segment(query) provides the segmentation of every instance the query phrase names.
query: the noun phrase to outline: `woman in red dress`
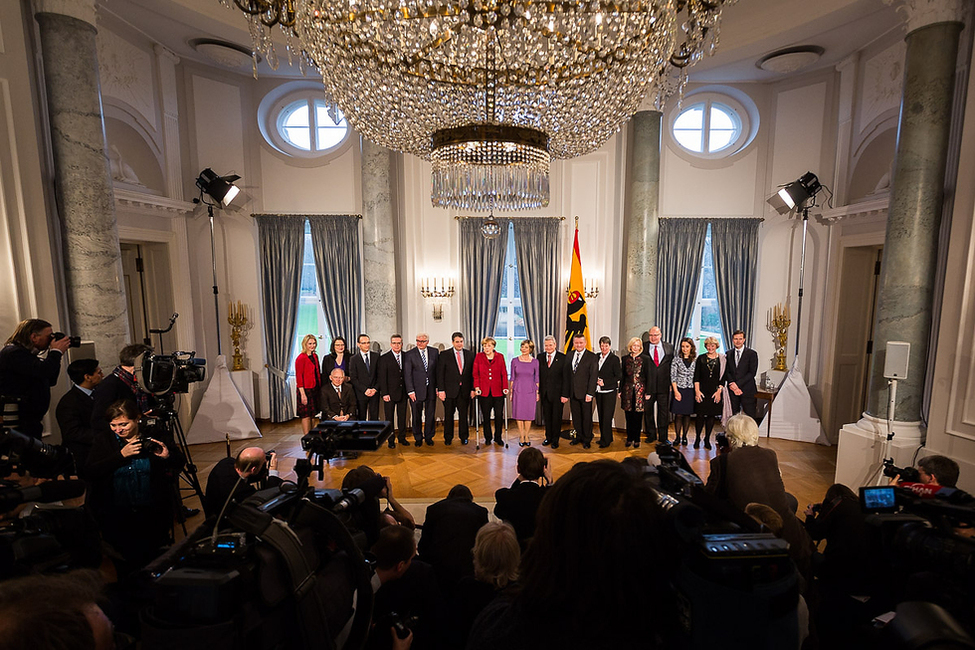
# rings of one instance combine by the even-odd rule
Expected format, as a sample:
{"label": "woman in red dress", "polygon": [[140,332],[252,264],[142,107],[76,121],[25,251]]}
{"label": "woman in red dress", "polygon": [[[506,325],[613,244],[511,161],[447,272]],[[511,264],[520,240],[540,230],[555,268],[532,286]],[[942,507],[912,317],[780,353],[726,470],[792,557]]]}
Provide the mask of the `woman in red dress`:
{"label": "woman in red dress", "polygon": [[475,393],[479,398],[482,416],[485,445],[490,445],[492,439],[491,414],[493,409],[495,419],[494,442],[498,445],[503,445],[504,409],[504,401],[508,392],[508,378],[504,355],[495,351],[496,341],[491,337],[485,337],[481,342],[483,352],[476,354],[473,366],[473,373]]}
{"label": "woman in red dress", "polygon": [[303,434],[307,434],[311,428],[311,420],[320,410],[318,403],[321,384],[321,375],[319,361],[315,351],[317,347],[317,338],[311,334],[307,334],[302,341],[302,353],[296,358],[295,369],[297,392],[297,416],[301,418]]}

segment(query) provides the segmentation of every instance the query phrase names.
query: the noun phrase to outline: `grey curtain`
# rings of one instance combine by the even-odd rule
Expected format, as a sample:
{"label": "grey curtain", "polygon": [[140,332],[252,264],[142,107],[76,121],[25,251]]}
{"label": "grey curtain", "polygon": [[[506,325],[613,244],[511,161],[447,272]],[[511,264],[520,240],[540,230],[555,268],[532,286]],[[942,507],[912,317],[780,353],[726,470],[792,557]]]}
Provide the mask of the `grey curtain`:
{"label": "grey curtain", "polygon": [[668,218],[660,220],[658,246],[657,321],[665,341],[671,342],[677,347],[679,342],[686,334],[694,310],[702,269],[702,262],[708,223],[705,219],[689,219]]}
{"label": "grey curtain", "polygon": [[503,272],[508,238],[507,220],[502,220],[501,234],[496,239],[485,239],[481,232],[481,227],[486,218],[472,218],[459,219],[460,228],[462,323],[469,347],[477,351],[482,337],[494,334],[497,323]]}
{"label": "grey curtain", "polygon": [[560,296],[561,275],[560,230],[561,219],[556,218],[512,218],[517,258],[521,301],[528,337],[535,342],[536,348],[540,351],[544,335],[554,335],[558,339],[559,308],[564,304],[564,296]]}
{"label": "grey curtain", "polygon": [[759,244],[758,237],[761,220],[753,218],[716,219],[711,222],[711,247],[724,349],[731,349],[731,334],[739,328],[744,332],[747,340],[752,340],[755,334],[753,327],[755,300],[755,283],[757,276],[757,263]]}
{"label": "grey curtain", "polygon": [[324,315],[332,338],[342,336],[353,345],[356,338],[362,331],[362,263],[360,250],[359,215],[316,215],[307,217],[310,225],[317,277]]}
{"label": "grey curtain", "polygon": [[293,419],[294,415],[291,398],[287,384],[287,371],[292,361],[289,357],[295,334],[303,257],[305,217],[270,215],[254,215],[257,221],[260,256],[265,338],[269,376],[269,399],[272,422],[281,422]]}

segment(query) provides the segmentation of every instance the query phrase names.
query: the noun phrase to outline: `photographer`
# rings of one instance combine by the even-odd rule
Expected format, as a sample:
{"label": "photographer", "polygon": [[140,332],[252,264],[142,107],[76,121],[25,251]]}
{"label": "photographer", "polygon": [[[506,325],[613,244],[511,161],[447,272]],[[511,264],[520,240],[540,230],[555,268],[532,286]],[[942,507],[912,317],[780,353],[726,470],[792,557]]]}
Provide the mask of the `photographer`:
{"label": "photographer", "polygon": [[914,491],[919,492],[930,493],[941,487],[955,487],[959,476],[960,470],[958,464],[950,458],[940,455],[922,457],[917,463],[916,478],[910,473],[905,471],[903,479],[900,473],[891,478],[890,484],[912,489],[916,486],[923,485],[931,487]]}
{"label": "photographer", "polygon": [[[380,585],[375,589],[373,620],[374,625],[366,647],[372,650],[391,647],[389,642],[392,636],[393,648],[404,647],[396,642],[405,642],[418,648],[441,648],[445,622],[443,618],[444,606],[432,567],[424,562],[415,559],[416,551],[413,530],[399,525],[385,527],[371,550],[376,559],[376,573],[372,583]],[[404,640],[387,631],[396,625],[409,631],[409,636]]]}
{"label": "photographer", "polygon": [[[49,409],[51,396],[50,388],[58,383],[61,358],[71,343],[68,336],[55,340],[51,324],[41,319],[28,319],[21,322],[0,351],[0,395],[21,398],[18,407],[18,424],[16,428],[24,433],[40,439],[43,432],[42,419]],[[42,359],[37,355],[47,350],[46,357]]]}
{"label": "photographer", "polygon": [[153,348],[144,344],[133,344],[123,347],[119,353],[119,365],[96,388],[92,393],[93,407],[91,424],[93,431],[109,433],[109,423],[105,416],[107,409],[119,400],[132,400],[143,415],[151,412],[153,406],[150,395],[140,389],[135,373],[135,363],[140,356],[151,352]]}
{"label": "photographer", "polygon": [[523,551],[535,532],[536,513],[542,500],[553,480],[550,464],[541,451],[533,447],[525,448],[519,455],[517,462],[518,475],[511,487],[498,489],[495,494],[496,502],[494,513],[499,519],[511,523],[517,534]]}
{"label": "photographer", "polygon": [[79,359],[68,365],[67,373],[74,385],[61,399],[56,408],[56,416],[61,432],[63,446],[69,449],[74,456],[78,471],[82,472],[92,445],[93,433],[91,426],[92,413],[94,404],[91,396],[95,387],[103,380],[103,374],[97,359]]}
{"label": "photographer", "polygon": [[204,504],[204,509],[208,517],[218,515],[226,502],[231,497],[239,503],[257,491],[256,485],[262,488],[278,486],[283,481],[278,477],[276,453],[272,452],[267,455],[261,447],[249,447],[240,451],[235,458],[227,457],[218,462],[208,476]]}
{"label": "photographer", "polygon": [[[341,487],[343,491],[363,487],[368,483],[378,479],[384,480],[385,484],[377,497],[367,499],[353,514],[352,526],[364,534],[369,545],[376,543],[381,529],[387,526],[398,524],[405,526],[411,530],[415,529],[415,521],[410,512],[403,507],[393,496],[392,486],[389,477],[383,477],[367,466],[363,465],[352,469],[343,478]],[[380,511],[380,498],[386,498],[388,506],[384,511]]]}
{"label": "photographer", "polygon": [[142,414],[130,399],[111,404],[105,415],[111,429],[109,433],[96,432],[86,471],[91,485],[87,498],[105,540],[122,556],[124,573],[139,568],[157,555],[160,547],[169,543],[174,507],[173,474],[182,466],[184,459],[170,440],[160,440],[165,434],[153,432],[151,436],[140,432],[140,419]]}

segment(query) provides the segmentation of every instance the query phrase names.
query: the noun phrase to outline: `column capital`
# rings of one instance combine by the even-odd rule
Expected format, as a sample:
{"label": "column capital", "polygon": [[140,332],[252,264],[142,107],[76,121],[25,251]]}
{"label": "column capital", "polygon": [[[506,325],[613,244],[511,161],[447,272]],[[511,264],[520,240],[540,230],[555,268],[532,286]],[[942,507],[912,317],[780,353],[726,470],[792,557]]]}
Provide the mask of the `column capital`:
{"label": "column capital", "polygon": [[854,69],[860,58],[859,52],[855,52],[842,60],[833,66],[838,72],[843,73],[853,67]]}
{"label": "column capital", "polygon": [[908,34],[920,28],[939,23],[958,22],[964,22],[968,13],[967,0],[883,0],[885,4],[893,6],[905,16]]}
{"label": "column capital", "polygon": [[178,64],[180,61],[180,57],[168,48],[156,42],[153,46],[154,52],[158,58],[168,60],[174,65]]}
{"label": "column capital", "polygon": [[97,18],[96,8],[94,0],[34,0],[34,14],[49,13],[63,15],[71,17],[87,23],[95,27]]}

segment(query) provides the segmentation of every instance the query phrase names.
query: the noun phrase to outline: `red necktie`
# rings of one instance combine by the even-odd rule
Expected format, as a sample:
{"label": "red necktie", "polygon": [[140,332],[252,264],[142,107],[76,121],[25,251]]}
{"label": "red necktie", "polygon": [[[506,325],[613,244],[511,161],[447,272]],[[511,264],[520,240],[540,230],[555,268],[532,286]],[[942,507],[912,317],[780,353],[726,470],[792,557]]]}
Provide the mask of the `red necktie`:
{"label": "red necktie", "polygon": [[654,355],[653,359],[656,366],[659,366],[659,362],[658,347],[654,345]]}
{"label": "red necktie", "polygon": [[463,366],[462,355],[460,350],[456,350],[456,356],[458,368],[461,373],[463,372]]}
{"label": "red necktie", "polygon": [[548,357],[548,367],[551,367],[553,358],[553,355],[549,354]]}

